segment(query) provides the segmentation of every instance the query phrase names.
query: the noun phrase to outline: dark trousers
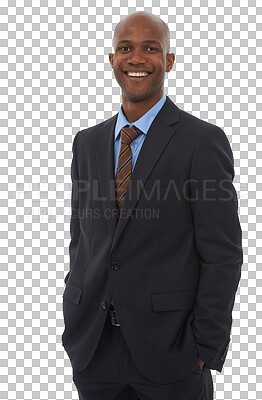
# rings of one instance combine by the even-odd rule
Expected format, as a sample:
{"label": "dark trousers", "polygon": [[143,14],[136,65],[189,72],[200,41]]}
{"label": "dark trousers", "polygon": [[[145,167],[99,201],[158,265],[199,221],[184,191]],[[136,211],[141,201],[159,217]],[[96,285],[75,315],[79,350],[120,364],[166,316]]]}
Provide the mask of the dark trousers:
{"label": "dark trousers", "polygon": [[168,384],[160,384],[154,383],[145,378],[137,367],[127,346],[120,327],[113,326],[108,315],[101,337],[93,357],[91,361],[85,370],[79,372],[73,370],[73,380],[78,391],[80,400],[213,400],[213,381],[210,369],[204,366],[202,372],[200,367],[195,371],[181,380]]}

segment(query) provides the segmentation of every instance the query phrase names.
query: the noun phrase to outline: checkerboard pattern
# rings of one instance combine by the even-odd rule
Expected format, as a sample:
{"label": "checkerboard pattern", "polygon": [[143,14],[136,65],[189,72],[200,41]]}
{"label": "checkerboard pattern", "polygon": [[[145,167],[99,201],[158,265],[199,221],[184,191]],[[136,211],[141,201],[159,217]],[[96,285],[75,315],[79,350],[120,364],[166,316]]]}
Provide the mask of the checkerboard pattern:
{"label": "checkerboard pattern", "polygon": [[261,163],[262,97],[262,4],[254,0],[180,0],[138,0],[129,4],[127,0],[100,0],[97,7],[95,1],[1,0],[0,15],[1,73],[0,113],[1,135],[1,223],[0,227],[1,245],[1,307],[0,398],[6,400],[79,399],[72,379],[72,368],[60,342],[63,329],[62,306],[63,279],[69,268],[68,254],[71,182],[70,173],[72,140],[78,130],[97,124],[117,113],[121,103],[121,93],[109,63],[108,53],[112,51],[113,30],[121,18],[135,11],[144,10],[159,16],[168,23],[171,34],[171,50],[176,56],[174,67],[166,77],[165,92],[182,109],[223,128],[231,144],[235,160],[235,187],[238,194],[240,220],[243,232],[244,261],[241,280],[234,309],[231,342],[222,374],[212,370],[216,400],[253,400],[262,398],[261,375],[262,371],[261,290],[261,200],[262,192]]}

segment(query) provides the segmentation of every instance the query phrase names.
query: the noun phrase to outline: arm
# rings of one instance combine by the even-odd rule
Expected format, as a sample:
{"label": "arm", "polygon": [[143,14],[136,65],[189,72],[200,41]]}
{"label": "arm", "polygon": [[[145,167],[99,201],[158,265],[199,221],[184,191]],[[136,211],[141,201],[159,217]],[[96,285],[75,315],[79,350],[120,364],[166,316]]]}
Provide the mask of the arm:
{"label": "arm", "polygon": [[199,358],[210,368],[221,372],[229,345],[232,320],[232,311],[241,274],[241,266],[243,262],[242,241],[242,233],[237,213],[238,207],[237,195],[233,185],[234,173],[234,161],[232,151],[228,140],[223,130],[214,126],[205,132],[197,145],[192,159],[190,184],[191,194],[191,207],[193,219],[195,244],[199,256],[201,268],[199,285],[195,303],[193,310],[194,316],[192,327],[198,351]]}
{"label": "arm", "polygon": [[69,277],[69,275],[72,270],[74,265],[79,236],[80,236],[80,228],[78,212],[79,208],[79,195],[78,188],[79,176],[77,162],[77,142],[76,144],[77,139],[78,133],[77,133],[74,139],[72,148],[73,156],[71,166],[71,178],[72,182],[71,203],[71,211],[70,228],[70,232],[71,240],[69,246],[70,269],[65,278],[64,281],[66,283]]}

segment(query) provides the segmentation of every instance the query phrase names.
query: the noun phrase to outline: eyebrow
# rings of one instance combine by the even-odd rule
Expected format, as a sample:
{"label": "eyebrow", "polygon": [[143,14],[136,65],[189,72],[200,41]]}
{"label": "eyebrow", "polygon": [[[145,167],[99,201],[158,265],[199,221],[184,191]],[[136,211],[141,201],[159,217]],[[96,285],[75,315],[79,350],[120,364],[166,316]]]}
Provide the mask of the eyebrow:
{"label": "eyebrow", "polygon": [[[155,43],[159,45],[161,44],[157,41],[155,40],[146,40],[142,42],[145,43]],[[122,43],[133,43],[133,41],[127,40],[120,40],[118,43],[118,45]]]}

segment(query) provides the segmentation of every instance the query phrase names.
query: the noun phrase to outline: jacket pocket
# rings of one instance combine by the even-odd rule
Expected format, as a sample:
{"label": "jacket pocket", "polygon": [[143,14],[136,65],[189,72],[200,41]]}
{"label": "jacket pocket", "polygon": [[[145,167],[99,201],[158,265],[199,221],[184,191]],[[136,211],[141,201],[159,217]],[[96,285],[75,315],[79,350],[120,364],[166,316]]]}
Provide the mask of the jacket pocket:
{"label": "jacket pocket", "polygon": [[83,289],[72,284],[68,282],[66,286],[63,294],[63,298],[75,304],[78,304],[80,300]]}
{"label": "jacket pocket", "polygon": [[174,290],[176,291],[157,292],[151,293],[151,297],[152,307],[153,311],[158,312],[164,311],[181,310],[187,310],[192,309],[195,301],[196,291],[194,290]]}

